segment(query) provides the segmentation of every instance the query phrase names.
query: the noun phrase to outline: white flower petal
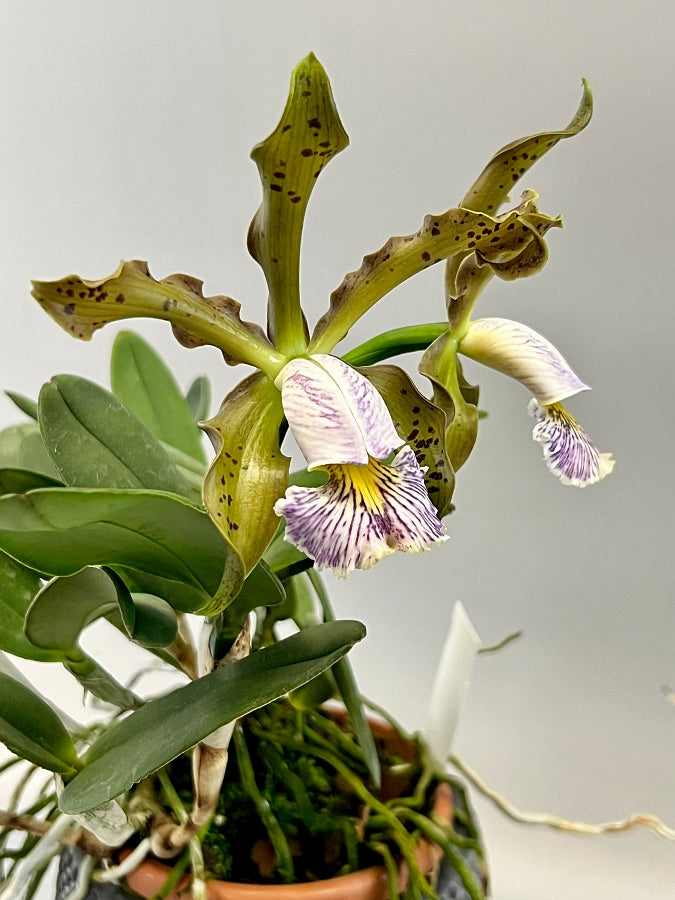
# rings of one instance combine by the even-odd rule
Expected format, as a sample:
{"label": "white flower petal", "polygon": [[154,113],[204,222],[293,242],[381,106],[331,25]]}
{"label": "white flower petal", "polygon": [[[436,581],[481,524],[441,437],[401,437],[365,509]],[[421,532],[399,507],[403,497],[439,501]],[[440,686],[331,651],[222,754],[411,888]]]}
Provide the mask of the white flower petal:
{"label": "white flower petal", "polygon": [[527,410],[538,420],[533,430],[533,439],[543,444],[544,458],[549,469],[563,484],[581,487],[597,482],[612,472],[615,462],[611,454],[599,452],[589,437],[571,415],[560,404],[552,404],[542,408],[535,400],[531,400]]}
{"label": "white flower petal", "polygon": [[403,443],[394,426],[391,416],[381,395],[363,375],[340,359],[326,354],[316,354],[311,358],[319,363],[333,378],[346,400],[363,434],[368,455],[383,460],[394,450],[399,448]]}
{"label": "white flower petal", "polygon": [[475,630],[461,602],[456,602],[453,608],[450,626],[442,652],[429,703],[428,721],[423,735],[433,759],[440,771],[444,771],[451,748],[461,709],[466,697],[475,659],[482,642]]}
{"label": "white flower petal", "polygon": [[460,351],[466,356],[518,380],[531,392],[542,407],[560,401],[590,388],[580,380],[557,349],[539,333],[520,323],[502,318],[486,318],[472,322],[467,333],[460,343]]}
{"label": "white flower petal", "polygon": [[317,569],[329,567],[342,577],[357,568],[368,569],[384,556],[395,551],[419,552],[435,542],[445,540],[444,531],[424,486],[423,473],[411,449],[405,445],[389,466],[371,458],[367,466],[343,465],[328,465],[329,481],[318,488],[289,487],[285,499],[278,500],[274,508],[277,515],[286,517],[286,539],[315,560]]}
{"label": "white flower petal", "polygon": [[278,375],[275,384],[281,390],[283,407],[292,432],[308,464],[309,470],[331,464],[352,464],[367,465],[369,456],[384,458],[403,443],[396,431],[385,404],[380,395],[367,379],[339,359],[325,355],[291,360]]}

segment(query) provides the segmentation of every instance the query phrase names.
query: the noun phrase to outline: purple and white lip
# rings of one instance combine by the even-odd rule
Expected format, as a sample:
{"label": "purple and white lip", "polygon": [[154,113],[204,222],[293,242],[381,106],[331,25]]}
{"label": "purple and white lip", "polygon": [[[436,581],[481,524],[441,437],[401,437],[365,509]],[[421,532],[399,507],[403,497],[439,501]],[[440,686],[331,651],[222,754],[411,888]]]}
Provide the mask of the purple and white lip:
{"label": "purple and white lip", "polygon": [[[418,552],[445,538],[444,530],[425,488],[424,475],[412,451],[399,436],[382,397],[365,377],[338,358],[318,353],[313,357],[290,360],[274,382],[282,393],[282,402],[289,426],[311,470],[322,468],[328,472],[328,482],[317,488],[291,486],[274,507],[276,514],[286,518],[286,539],[314,559],[317,568],[331,567],[337,575],[345,575],[354,569],[366,569],[393,551]],[[391,463],[382,462],[394,452],[398,451]]]}
{"label": "purple and white lip", "polygon": [[575,373],[557,348],[536,331],[520,323],[500,318],[484,318],[471,323],[459,346],[460,351],[468,357],[515,379],[525,386],[533,396],[527,410],[537,419],[532,438],[543,445],[544,459],[549,469],[563,484],[583,487],[601,480],[612,471],[614,464],[611,454],[600,452],[583,429],[562,405],[561,401],[590,389]]}

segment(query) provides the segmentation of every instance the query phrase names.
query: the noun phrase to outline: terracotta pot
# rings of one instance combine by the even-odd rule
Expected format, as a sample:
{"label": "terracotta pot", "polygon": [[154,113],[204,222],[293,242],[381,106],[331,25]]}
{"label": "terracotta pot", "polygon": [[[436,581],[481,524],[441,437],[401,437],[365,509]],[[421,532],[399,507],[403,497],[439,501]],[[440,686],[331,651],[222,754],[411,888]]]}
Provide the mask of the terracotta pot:
{"label": "terracotta pot", "polygon": [[[207,882],[207,895],[210,900],[290,900],[388,900],[387,877],[384,866],[373,866],[349,874],[318,881],[287,885],[248,884],[211,880]],[[128,886],[143,898],[150,898],[163,886],[170,872],[170,867],[154,860],[146,860],[127,880]],[[430,874],[442,857],[441,849],[425,840],[419,840],[416,850],[417,861],[424,874]],[[452,790],[448,784],[440,784],[435,794],[433,810],[438,817],[450,823],[453,817]],[[373,720],[370,727],[376,735],[387,738],[404,758],[411,756],[414,750],[413,746],[401,741],[398,734],[387,724]],[[190,900],[189,877],[185,877],[165,900]],[[409,875],[404,864],[400,869],[398,888],[399,893],[404,890]],[[341,717],[339,713],[333,714],[338,721]],[[385,784],[384,791],[389,793]]]}

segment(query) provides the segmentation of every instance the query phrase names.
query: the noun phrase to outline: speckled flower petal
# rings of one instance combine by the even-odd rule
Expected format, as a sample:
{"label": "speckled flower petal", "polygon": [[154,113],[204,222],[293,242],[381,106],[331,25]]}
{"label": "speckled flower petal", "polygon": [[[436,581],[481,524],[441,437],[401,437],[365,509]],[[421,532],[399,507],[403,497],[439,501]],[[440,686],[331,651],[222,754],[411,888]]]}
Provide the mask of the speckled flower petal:
{"label": "speckled flower petal", "polygon": [[286,539],[314,559],[317,569],[331,567],[337,575],[345,576],[354,569],[369,569],[384,556],[396,551],[419,552],[436,542],[445,540],[443,528],[430,501],[424,485],[423,474],[411,449],[406,445],[388,466],[372,458],[367,466],[345,465],[328,465],[329,481],[318,488],[289,487],[285,499],[277,501],[274,508],[277,515],[286,517]]}
{"label": "speckled flower petal", "polygon": [[365,377],[337,358],[319,354],[310,359],[304,358],[293,359],[283,368],[275,382],[282,394],[282,404],[292,432],[311,470],[328,464],[350,464],[367,465],[370,456],[383,459],[404,442],[396,432],[390,415],[382,398]]}
{"label": "speckled flower petal", "polygon": [[549,469],[563,484],[581,487],[598,482],[612,471],[615,461],[610,453],[600,453],[589,437],[571,415],[559,404],[552,404],[543,408],[537,404],[536,400],[531,400],[527,410],[538,420],[533,430],[533,439],[543,444],[544,458]]}
{"label": "speckled flower petal", "polygon": [[541,406],[552,404],[589,389],[577,376],[557,349],[539,333],[520,323],[502,318],[485,318],[472,323],[466,335],[460,343],[460,351],[466,356],[518,380],[531,392]]}

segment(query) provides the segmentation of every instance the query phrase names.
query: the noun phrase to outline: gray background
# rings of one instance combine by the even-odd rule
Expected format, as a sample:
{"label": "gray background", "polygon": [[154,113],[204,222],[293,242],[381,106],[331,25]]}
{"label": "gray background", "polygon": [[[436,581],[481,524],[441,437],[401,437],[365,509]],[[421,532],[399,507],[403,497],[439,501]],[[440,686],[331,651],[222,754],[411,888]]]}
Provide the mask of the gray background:
{"label": "gray background", "polygon": [[[111,325],[87,345],[70,340],[29,298],[29,278],[51,279],[73,271],[94,279],[111,273],[121,258],[147,258],[157,278],[178,270],[203,277],[207,293],[228,293],[242,302],[246,318],[262,320],[265,302],[263,275],[245,251],[245,231],[261,195],[249,148],[274,128],[285,101],[291,67],[312,48],[326,66],[352,145],[324,173],[309,207],[301,281],[309,319],[315,321],[341,277],[390,235],[416,231],[424,215],[453,206],[494,151],[517,136],[565,125],[579,102],[581,75],[589,77],[597,99],[595,120],[584,134],[560,145],[527,176],[524,186],[538,189],[543,210],[565,214],[565,231],[550,233],[551,260],[543,273],[525,283],[492,285],[478,312],[521,319],[553,340],[594,390],[569,404],[602,448],[619,460],[611,478],[585,491],[563,488],[544,470],[526,412],[527,394],[520,386],[471,364],[466,374],[482,386],[482,405],[489,410],[476,451],[459,478],[448,544],[420,557],[397,556],[344,582],[328,578],[338,612],[365,621],[370,636],[352,655],[364,689],[412,728],[422,726],[427,696],[453,602],[460,598],[487,643],[523,628],[524,638],[501,653],[480,659],[457,739],[457,751],[515,804],[595,822],[650,810],[675,825],[673,762],[675,711],[660,690],[675,679],[672,532],[672,330],[674,9],[671,2],[405,3],[399,2],[33,2],[6,0],[0,6],[2,244],[0,385],[34,395],[53,373],[75,371],[107,384],[108,350],[117,328]],[[675,847],[644,833],[589,839],[515,825],[474,794],[489,848],[495,898],[502,900],[675,898]],[[442,317],[442,270],[437,266],[389,296],[361,322],[345,349],[378,329]],[[203,371],[211,376],[219,396],[243,374],[223,367],[215,350],[186,351],[173,342],[167,326],[139,321],[137,328],[170,360],[183,385]],[[77,709],[77,691],[53,667],[25,666],[71,712]],[[11,403],[0,397],[1,425],[21,419]],[[120,648],[109,663],[120,672]],[[109,640],[94,629],[91,644]]]}

